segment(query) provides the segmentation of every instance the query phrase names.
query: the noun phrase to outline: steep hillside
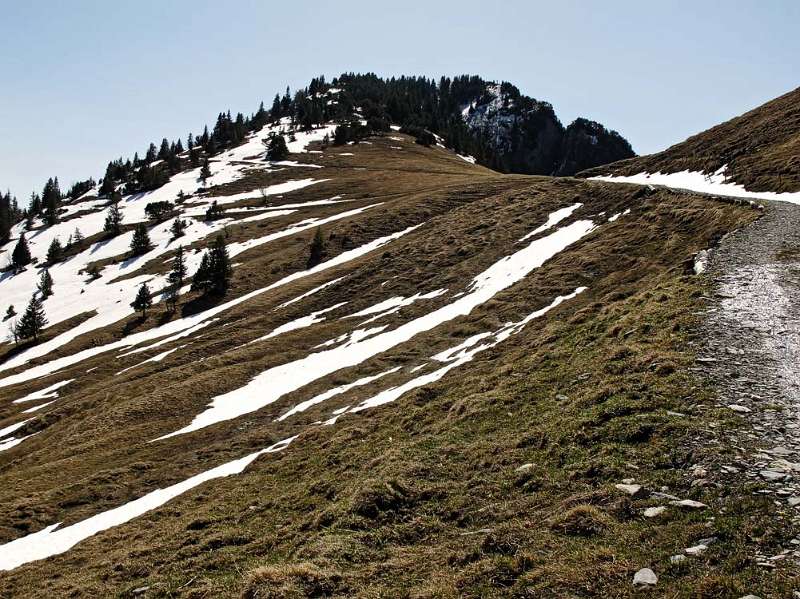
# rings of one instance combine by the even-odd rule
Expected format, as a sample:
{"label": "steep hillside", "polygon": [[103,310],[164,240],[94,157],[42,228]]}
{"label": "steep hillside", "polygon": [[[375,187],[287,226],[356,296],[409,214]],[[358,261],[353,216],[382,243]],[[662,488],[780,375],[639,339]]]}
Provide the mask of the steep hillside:
{"label": "steep hillside", "polygon": [[[51,240],[81,230],[84,241],[70,245],[62,259],[49,265],[54,291],[42,304],[50,323],[35,343],[0,345],[0,570],[0,594],[12,596],[292,597],[311,596],[633,596],[633,574],[646,566],[659,574],[659,592],[669,595],[724,596],[793,588],[793,569],[764,570],[751,560],[756,551],[777,553],[793,534],[791,523],[762,517],[772,503],[735,478],[720,486],[694,484],[697,466],[720,457],[717,448],[695,445],[709,427],[736,427],[695,373],[691,342],[706,283],[691,274],[695,254],[756,217],[757,211],[692,195],[585,180],[502,175],[394,130],[351,145],[325,146],[333,126],[284,133],[289,160],[266,161],[263,141],[289,123],[265,126],[211,160],[205,182],[200,167],[175,173],[162,187],[121,197],[121,234],[110,237],[102,229],[112,201],[91,191],[64,205],[59,224],[49,227],[35,218],[28,236],[35,263],[0,277],[0,293],[20,311],[34,290]],[[189,274],[196,272],[204,249],[221,233],[234,266],[225,296],[204,295],[183,285],[175,310],[166,309],[163,292],[179,246],[183,246]],[[128,254],[134,228],[154,202],[172,202],[166,217],[147,224],[152,247],[139,257]],[[152,290],[154,304],[143,318],[130,305],[143,282]],[[718,540],[703,557],[671,560],[710,535]],[[184,236],[172,238],[174,218],[187,220]],[[25,228],[20,222],[4,250],[10,252]]]}
{"label": "steep hillside", "polygon": [[[625,177],[632,182],[647,182],[645,175],[650,173],[650,181],[654,183],[726,194],[789,200],[800,202],[800,87],[757,108],[679,143],[660,153],[634,158],[583,172],[581,176]],[[780,199],[769,194],[784,194]]]}

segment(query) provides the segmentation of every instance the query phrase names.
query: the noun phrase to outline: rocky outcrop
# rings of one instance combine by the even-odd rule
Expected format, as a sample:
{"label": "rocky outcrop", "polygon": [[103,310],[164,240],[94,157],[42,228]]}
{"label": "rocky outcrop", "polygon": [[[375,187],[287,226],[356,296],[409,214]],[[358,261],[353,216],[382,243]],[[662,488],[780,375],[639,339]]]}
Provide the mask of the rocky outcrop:
{"label": "rocky outcrop", "polygon": [[586,169],[635,156],[630,144],[616,132],[607,130],[603,125],[583,118],[577,119],[565,129],[557,117],[551,104],[522,95],[515,86],[505,83],[501,85],[489,84],[484,93],[463,108],[462,117],[470,132],[478,137],[487,151],[478,159],[501,172],[548,175],[569,176]]}

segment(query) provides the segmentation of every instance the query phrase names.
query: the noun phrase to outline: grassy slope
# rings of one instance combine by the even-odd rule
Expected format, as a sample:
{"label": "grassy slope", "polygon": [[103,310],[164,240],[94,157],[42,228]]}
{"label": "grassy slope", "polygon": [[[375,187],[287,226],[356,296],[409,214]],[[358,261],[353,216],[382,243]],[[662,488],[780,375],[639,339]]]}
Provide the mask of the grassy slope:
{"label": "grassy slope", "polygon": [[686,170],[713,173],[723,166],[728,165],[726,172],[729,178],[753,191],[795,192],[800,190],[800,87],[755,109],[694,136],[659,153],[627,160],[589,170],[581,174],[591,176],[605,174],[630,175],[646,172],[671,173]]}
{"label": "grassy slope", "polygon": [[[706,391],[692,378],[689,339],[703,281],[685,275],[685,259],[725,232],[754,218],[749,210],[661,190],[647,196],[634,186],[492,174],[439,151],[407,145],[402,157],[380,140],[353,149],[355,157],[330,158],[314,176],[333,180],[286,196],[287,203],[357,192],[386,199],[384,207],[326,227],[330,255],[414,223],[427,222],[418,231],[355,263],[260,297],[230,311],[181,352],[116,377],[113,373],[183,341],[130,358],[97,357],[53,377],[52,382],[77,373],[80,378],[30,428],[44,432],[0,456],[0,538],[5,541],[57,521],[74,522],[296,433],[302,435],[286,452],[261,458],[245,474],[209,483],[130,523],[91,538],[65,554],[0,576],[0,596],[72,596],[127,595],[134,587],[149,586],[151,596],[390,596],[623,596],[633,593],[630,578],[638,567],[654,567],[665,595],[727,596],[755,591],[767,597],[790,583],[791,571],[766,574],[749,563],[751,536],[766,550],[777,536],[792,533],[760,515],[761,504],[735,482],[723,487],[690,488],[689,466],[703,462],[705,449],[694,441],[718,418]],[[234,348],[288,320],[348,300],[348,313],[389,297],[446,287],[457,289],[514,247],[515,240],[541,223],[550,211],[578,201],[585,203],[576,219],[630,207],[633,213],[597,231],[479,309],[344,373],[337,373],[255,413],[156,445],[145,441],[186,424],[215,394],[236,388],[267,367],[305,354],[307,349],[348,329],[335,320],[247,348]],[[316,428],[308,424],[403,379],[390,379],[343,396],[280,424],[272,420],[287,407],[322,390],[395,365],[411,366],[468,336],[525,315],[581,284],[589,289],[470,364],[392,404],[344,418],[334,427]],[[231,295],[247,292],[303,267],[309,234],[302,234],[241,254]],[[710,512],[683,513],[673,510],[656,520],[643,520],[640,510],[654,501],[624,498],[612,485],[624,478],[710,503]],[[713,532],[723,541],[682,568],[668,566],[668,557]],[[142,324],[133,319],[74,342],[66,351],[118,337],[126,328],[151,326],[155,316]],[[345,281],[278,313],[276,304],[345,273]],[[12,399],[43,386],[41,382],[0,389],[0,397]],[[427,312],[429,304],[404,309],[396,322]],[[259,235],[300,219],[266,222]],[[252,237],[255,232],[232,226],[233,239]],[[0,403],[0,419],[16,414],[7,401]]]}

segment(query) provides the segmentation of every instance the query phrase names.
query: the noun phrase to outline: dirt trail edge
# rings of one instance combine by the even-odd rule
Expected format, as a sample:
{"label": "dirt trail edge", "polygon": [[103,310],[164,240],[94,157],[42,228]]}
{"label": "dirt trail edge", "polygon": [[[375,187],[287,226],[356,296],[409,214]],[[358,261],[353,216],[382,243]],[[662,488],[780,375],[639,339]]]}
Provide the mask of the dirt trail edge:
{"label": "dirt trail edge", "polygon": [[[725,237],[711,255],[707,271],[714,285],[697,344],[697,368],[715,388],[719,402],[735,418],[747,419],[747,426],[720,426],[712,433],[718,443],[729,450],[720,454],[714,469],[722,475],[744,474],[753,484],[753,493],[773,496],[777,516],[800,525],[800,206],[784,203],[766,203],[763,216],[752,224]],[[784,558],[800,558],[800,539],[791,539],[781,554],[755,556],[761,566],[771,567]]]}

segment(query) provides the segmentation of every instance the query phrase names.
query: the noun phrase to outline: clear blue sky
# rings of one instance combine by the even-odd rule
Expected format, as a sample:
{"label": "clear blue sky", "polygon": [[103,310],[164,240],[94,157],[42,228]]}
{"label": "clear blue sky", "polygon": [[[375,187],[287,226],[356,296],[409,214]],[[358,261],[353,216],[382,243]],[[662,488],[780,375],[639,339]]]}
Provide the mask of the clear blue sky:
{"label": "clear blue sky", "polygon": [[221,2],[201,0],[139,0],[135,2],[0,0],[0,188],[9,188],[22,200],[56,174],[64,187],[78,179],[101,176],[109,159],[143,152],[149,142],[196,132],[223,110],[250,113],[288,85],[295,89],[319,73],[330,77],[345,71],[430,75],[470,73],[513,82],[526,94],[552,103],[564,124],[581,115],[598,121],[626,136],[639,154],[657,151],[800,85],[800,3],[795,0],[725,1],[523,1],[491,2],[427,0],[382,1],[378,0]]}

